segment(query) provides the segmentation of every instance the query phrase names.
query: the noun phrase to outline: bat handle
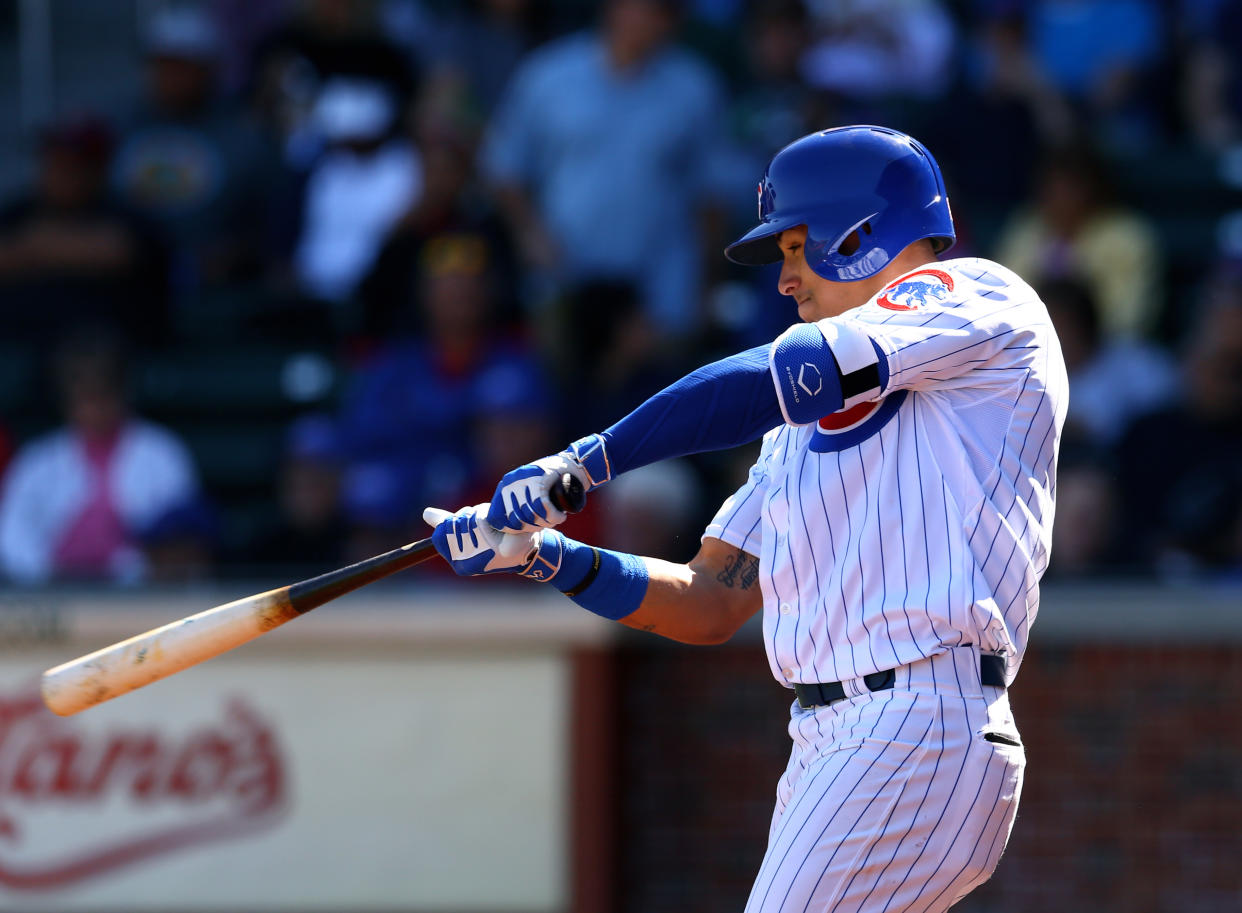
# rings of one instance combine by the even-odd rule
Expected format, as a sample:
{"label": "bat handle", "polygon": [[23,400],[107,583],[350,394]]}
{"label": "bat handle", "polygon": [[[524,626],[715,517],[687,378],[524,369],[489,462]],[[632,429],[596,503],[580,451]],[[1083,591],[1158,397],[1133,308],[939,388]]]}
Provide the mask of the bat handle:
{"label": "bat handle", "polygon": [[559,481],[553,485],[549,493],[549,499],[556,508],[568,514],[574,514],[583,510],[586,504],[586,492],[581,482],[570,473],[566,471],[561,477]]}

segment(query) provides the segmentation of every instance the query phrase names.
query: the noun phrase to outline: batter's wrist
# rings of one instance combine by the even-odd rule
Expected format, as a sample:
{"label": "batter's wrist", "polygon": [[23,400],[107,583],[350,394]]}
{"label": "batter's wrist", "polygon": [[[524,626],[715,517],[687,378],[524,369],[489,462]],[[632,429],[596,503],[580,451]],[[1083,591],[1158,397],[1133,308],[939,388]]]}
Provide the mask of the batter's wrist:
{"label": "batter's wrist", "polygon": [[576,597],[588,589],[598,576],[601,566],[602,556],[598,548],[590,547],[592,562],[590,568],[580,582],[571,587],[570,589],[564,590],[565,595],[571,598]]}
{"label": "batter's wrist", "polygon": [[645,561],[636,556],[593,547],[567,538],[554,530],[544,533],[545,540],[554,536],[560,552],[560,570],[548,581],[581,607],[610,620],[618,620],[627,616],[638,608],[646,593],[649,577]]}

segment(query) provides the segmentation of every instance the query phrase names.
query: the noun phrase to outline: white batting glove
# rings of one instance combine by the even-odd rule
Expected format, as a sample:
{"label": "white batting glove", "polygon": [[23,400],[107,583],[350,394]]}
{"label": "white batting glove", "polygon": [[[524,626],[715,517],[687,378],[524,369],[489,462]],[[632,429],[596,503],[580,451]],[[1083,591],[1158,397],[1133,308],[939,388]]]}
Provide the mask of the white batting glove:
{"label": "white batting glove", "polygon": [[507,473],[498,484],[487,512],[487,520],[493,527],[510,532],[525,532],[558,526],[568,517],[551,502],[550,492],[566,472],[574,476],[588,492],[611,480],[611,470],[603,438],[596,434],[575,442],[566,450],[521,466]]}
{"label": "white batting glove", "polygon": [[550,579],[560,567],[560,547],[550,548],[548,557],[541,558],[542,531],[534,533],[512,534],[496,530],[482,516],[488,505],[481,504],[454,512],[432,507],[425,508],[423,519],[435,528],[431,537],[436,549],[458,575],[467,576],[496,573],[513,573],[541,580]]}

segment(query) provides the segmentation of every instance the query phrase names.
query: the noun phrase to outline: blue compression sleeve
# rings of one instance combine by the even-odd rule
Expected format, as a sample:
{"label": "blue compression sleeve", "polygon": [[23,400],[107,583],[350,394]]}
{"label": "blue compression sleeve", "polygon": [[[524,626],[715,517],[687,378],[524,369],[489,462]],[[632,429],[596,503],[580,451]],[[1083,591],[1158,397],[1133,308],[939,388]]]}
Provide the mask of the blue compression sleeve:
{"label": "blue compression sleeve", "polygon": [[658,393],[603,432],[614,476],[629,470],[677,456],[736,447],[754,440],[784,422],[769,368],[769,345],[763,345],[699,368]]}

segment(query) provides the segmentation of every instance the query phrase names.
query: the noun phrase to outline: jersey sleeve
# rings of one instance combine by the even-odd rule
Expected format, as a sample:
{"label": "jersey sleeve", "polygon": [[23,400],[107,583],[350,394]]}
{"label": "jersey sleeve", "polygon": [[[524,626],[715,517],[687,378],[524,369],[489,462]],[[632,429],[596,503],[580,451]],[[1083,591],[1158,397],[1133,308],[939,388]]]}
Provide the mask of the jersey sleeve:
{"label": "jersey sleeve", "polygon": [[777,428],[765,436],[759,457],[750,469],[747,479],[735,493],[725,500],[704,532],[702,538],[716,538],[758,557],[761,551],[761,511],[763,500],[768,489],[768,464],[774,438],[781,430]]}
{"label": "jersey sleeve", "polygon": [[999,372],[1022,365],[1034,350],[1046,344],[1050,334],[1048,313],[1031,288],[1003,267],[983,261],[959,261],[945,268],[924,268],[893,283],[868,304],[833,320],[834,349],[851,345],[865,353],[861,338],[871,343],[881,360],[874,387],[852,400],[873,399],[897,389],[927,390],[963,386],[988,386],[1003,379]]}

